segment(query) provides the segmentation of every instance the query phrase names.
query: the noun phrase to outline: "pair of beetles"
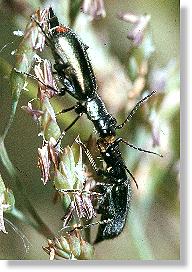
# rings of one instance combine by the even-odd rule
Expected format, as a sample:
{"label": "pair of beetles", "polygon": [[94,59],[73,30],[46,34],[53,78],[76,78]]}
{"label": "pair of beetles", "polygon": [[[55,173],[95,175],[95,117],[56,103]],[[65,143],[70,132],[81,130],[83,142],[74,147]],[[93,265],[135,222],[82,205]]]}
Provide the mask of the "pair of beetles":
{"label": "pair of beetles", "polygon": [[[99,206],[98,211],[101,215],[101,225],[100,223],[95,243],[108,239],[116,238],[122,231],[125,225],[128,212],[130,207],[131,195],[131,182],[127,175],[128,173],[136,183],[135,179],[124,163],[119,147],[121,142],[137,150],[158,155],[157,153],[136,147],[121,138],[116,137],[116,130],[121,129],[132,117],[137,109],[149,98],[156,92],[154,91],[138,102],[122,124],[117,124],[116,120],[107,110],[103,101],[97,92],[98,87],[91,63],[87,53],[88,48],[71,29],[60,24],[51,7],[48,12],[48,33],[44,31],[41,23],[32,17],[41,29],[45,36],[46,43],[51,49],[55,61],[54,68],[62,87],[59,91],[58,95],[64,95],[66,92],[76,99],[76,104],[68,109],[64,109],[63,112],[74,110],[77,115],[75,119],[65,130],[65,132],[75,124],[82,114],[86,114],[87,118],[93,123],[99,137],[97,141],[97,146],[100,152],[102,158],[106,164],[106,169],[98,169],[94,161],[90,161],[91,165],[98,175],[104,177],[104,182],[95,186],[95,191],[103,195],[103,198]],[[80,142],[79,143],[89,157],[89,152],[84,144]]]}

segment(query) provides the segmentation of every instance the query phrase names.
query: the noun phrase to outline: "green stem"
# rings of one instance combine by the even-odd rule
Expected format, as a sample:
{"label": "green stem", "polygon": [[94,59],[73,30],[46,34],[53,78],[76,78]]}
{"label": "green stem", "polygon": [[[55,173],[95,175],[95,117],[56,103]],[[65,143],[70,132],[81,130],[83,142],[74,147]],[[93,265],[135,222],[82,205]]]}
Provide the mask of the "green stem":
{"label": "green stem", "polygon": [[131,226],[130,228],[133,238],[134,243],[136,248],[139,255],[142,260],[154,260],[154,256],[150,245],[146,236],[144,225],[143,223],[142,225],[143,219],[142,221],[142,216],[139,216],[139,212],[136,211],[136,208],[134,213],[130,213],[129,217],[130,217],[131,224],[129,225]]}
{"label": "green stem", "polygon": [[38,227],[37,224],[34,224],[31,219],[30,219],[24,214],[23,213],[23,212],[14,207],[11,211],[10,214],[16,218],[20,221],[31,226],[38,231]]}
{"label": "green stem", "polygon": [[32,216],[36,222],[37,223],[37,227],[34,228],[41,234],[47,238],[50,237],[54,237],[54,235],[53,233],[40,217],[35,209],[28,198],[23,188],[23,186],[19,179],[17,175],[15,177],[15,181],[17,186],[19,189],[20,193],[21,193],[23,198],[24,204],[28,211]]}
{"label": "green stem", "polygon": [[[47,238],[48,237],[53,237],[54,235],[38,214],[28,198],[27,194],[26,194],[24,189],[22,183],[21,183],[16,170],[11,161],[10,160],[5,147],[4,144],[4,142],[2,138],[0,138],[0,159],[5,167],[10,176],[12,177],[15,182],[19,192],[20,192],[21,196],[22,196],[23,206],[27,208],[28,211],[32,216],[36,222],[37,223],[37,227],[34,228],[41,234]],[[32,225],[33,227],[35,226],[33,225]]]}

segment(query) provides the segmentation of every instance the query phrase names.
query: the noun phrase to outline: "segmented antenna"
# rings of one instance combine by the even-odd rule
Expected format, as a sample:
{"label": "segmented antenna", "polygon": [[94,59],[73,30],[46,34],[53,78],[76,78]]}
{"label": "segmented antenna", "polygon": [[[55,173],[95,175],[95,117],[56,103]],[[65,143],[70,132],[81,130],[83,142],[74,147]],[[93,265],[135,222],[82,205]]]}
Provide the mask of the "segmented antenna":
{"label": "segmented antenna", "polygon": [[125,170],[126,170],[133,180],[136,185],[137,189],[139,188],[138,185],[138,184],[135,178],[128,168],[127,169],[126,165],[124,165]]}
{"label": "segmented antenna", "polygon": [[158,153],[143,149],[139,147],[137,147],[132,144],[131,144],[125,140],[121,138],[119,139],[121,139],[120,142],[122,142],[129,146],[130,147],[136,150],[143,152],[152,154],[156,155],[160,157],[163,157],[163,155],[159,154]]}
{"label": "segmented antenna", "polygon": [[116,129],[120,129],[123,128],[123,127],[126,123],[130,121],[130,120],[136,112],[141,105],[145,102],[158,91],[152,91],[151,93],[136,103],[135,107],[133,108],[127,117],[124,121],[124,122],[116,126]]}

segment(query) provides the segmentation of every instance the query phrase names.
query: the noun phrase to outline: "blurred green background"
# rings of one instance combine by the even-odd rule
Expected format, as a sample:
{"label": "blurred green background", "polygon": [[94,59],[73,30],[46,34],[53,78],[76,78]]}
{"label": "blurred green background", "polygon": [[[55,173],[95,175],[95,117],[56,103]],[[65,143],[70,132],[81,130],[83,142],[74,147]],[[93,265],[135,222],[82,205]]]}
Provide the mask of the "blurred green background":
{"label": "blurred green background", "polygon": [[[133,194],[132,205],[124,231],[118,238],[98,244],[95,248],[95,259],[167,260],[180,258],[179,223],[180,212],[179,183],[179,163],[180,151],[179,126],[180,122],[179,113],[179,1],[133,0],[126,1],[104,0],[106,17],[99,20],[91,20],[86,14],[80,13],[74,24],[74,28],[89,47],[88,51],[98,80],[100,94],[107,106],[109,112],[113,113],[119,122],[123,121],[127,113],[134,105],[143,91],[157,89],[157,96],[144,105],[127,125],[117,134],[135,145],[161,153],[165,157],[161,158],[149,154],[137,152],[123,145],[121,148],[126,164],[137,179],[139,190],[133,185]],[[24,92],[20,100],[14,122],[7,136],[5,144],[12,163],[20,170],[20,178],[28,196],[42,218],[53,231],[57,232],[61,227],[62,207],[52,204],[53,192],[51,182],[44,187],[40,179],[40,172],[37,166],[37,149],[41,144],[41,139],[37,135],[39,131],[37,126],[27,114],[20,108],[35,96],[36,85],[34,82],[28,86],[29,92]],[[15,59],[11,52],[16,49],[22,38],[13,35],[13,31],[20,29],[24,31],[26,25],[35,9],[46,7],[51,4],[62,23],[68,24],[69,1],[4,1],[0,0],[0,11],[0,72],[1,76],[0,97],[0,129],[2,134],[8,120],[11,106],[11,94],[9,86],[9,75],[11,67],[14,66]],[[10,220],[26,235],[31,244],[29,253],[25,254],[25,250],[21,238],[7,225],[8,235],[0,233],[0,259],[45,259],[49,257],[42,251],[42,245],[46,245],[46,239],[37,233],[34,229],[7,215]],[[146,29],[150,35],[150,43],[144,49],[132,48],[132,42],[127,39],[127,34],[134,26],[117,18],[117,12],[131,12],[138,15],[151,14],[150,26]],[[63,146],[71,144],[73,139],[79,134],[84,143],[94,131],[92,124],[84,116],[68,133],[63,142]],[[5,185],[13,190],[16,200],[16,207],[24,212],[20,202],[21,194],[1,164],[0,169]],[[71,97],[65,97],[56,102],[58,110],[74,102]],[[70,113],[65,116],[61,116],[59,120],[62,128],[66,127],[75,116]],[[156,50],[146,59],[141,55],[142,50],[150,51],[151,48]],[[140,70],[144,69],[142,65],[147,69],[143,76]],[[50,58],[50,52],[45,52],[44,56]]]}

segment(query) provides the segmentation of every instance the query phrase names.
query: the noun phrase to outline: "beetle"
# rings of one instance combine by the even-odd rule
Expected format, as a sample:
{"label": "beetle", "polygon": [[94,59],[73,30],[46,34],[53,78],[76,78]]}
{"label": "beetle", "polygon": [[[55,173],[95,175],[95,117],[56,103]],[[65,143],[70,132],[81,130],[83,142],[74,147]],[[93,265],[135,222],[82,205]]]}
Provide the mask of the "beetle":
{"label": "beetle", "polygon": [[[101,222],[107,222],[99,226],[96,242],[100,242],[106,239],[110,239],[118,236],[122,231],[125,225],[128,211],[130,206],[131,194],[131,185],[130,180],[127,176],[127,172],[131,176],[137,185],[136,181],[134,177],[125,165],[124,161],[121,154],[119,146],[121,142],[131,147],[140,151],[162,156],[154,152],[136,147],[121,138],[116,138],[116,131],[121,128],[129,121],[140,106],[156,93],[155,90],[139,101],[128,115],[124,122],[118,125],[116,119],[108,112],[104,103],[97,92],[98,88],[92,66],[87,53],[88,48],[74,32],[73,30],[68,27],[59,24],[58,18],[55,15],[51,6],[48,13],[48,33],[42,30],[46,38],[46,42],[51,49],[55,61],[54,68],[57,74],[59,80],[63,86],[58,94],[64,96],[66,92],[76,99],[77,103],[73,106],[67,109],[61,110],[62,113],[73,110],[77,113],[77,117],[65,130],[65,132],[75,124],[82,114],[86,114],[88,119],[92,122],[99,136],[97,143],[102,159],[106,162],[106,170],[97,169],[86,147],[81,143],[92,164],[98,175],[103,176],[104,180],[103,184],[97,185],[94,189],[103,195],[103,199],[99,206],[98,212],[101,213]],[[41,24],[33,18],[37,23],[41,28]],[[110,218],[109,222],[105,221]]]}

